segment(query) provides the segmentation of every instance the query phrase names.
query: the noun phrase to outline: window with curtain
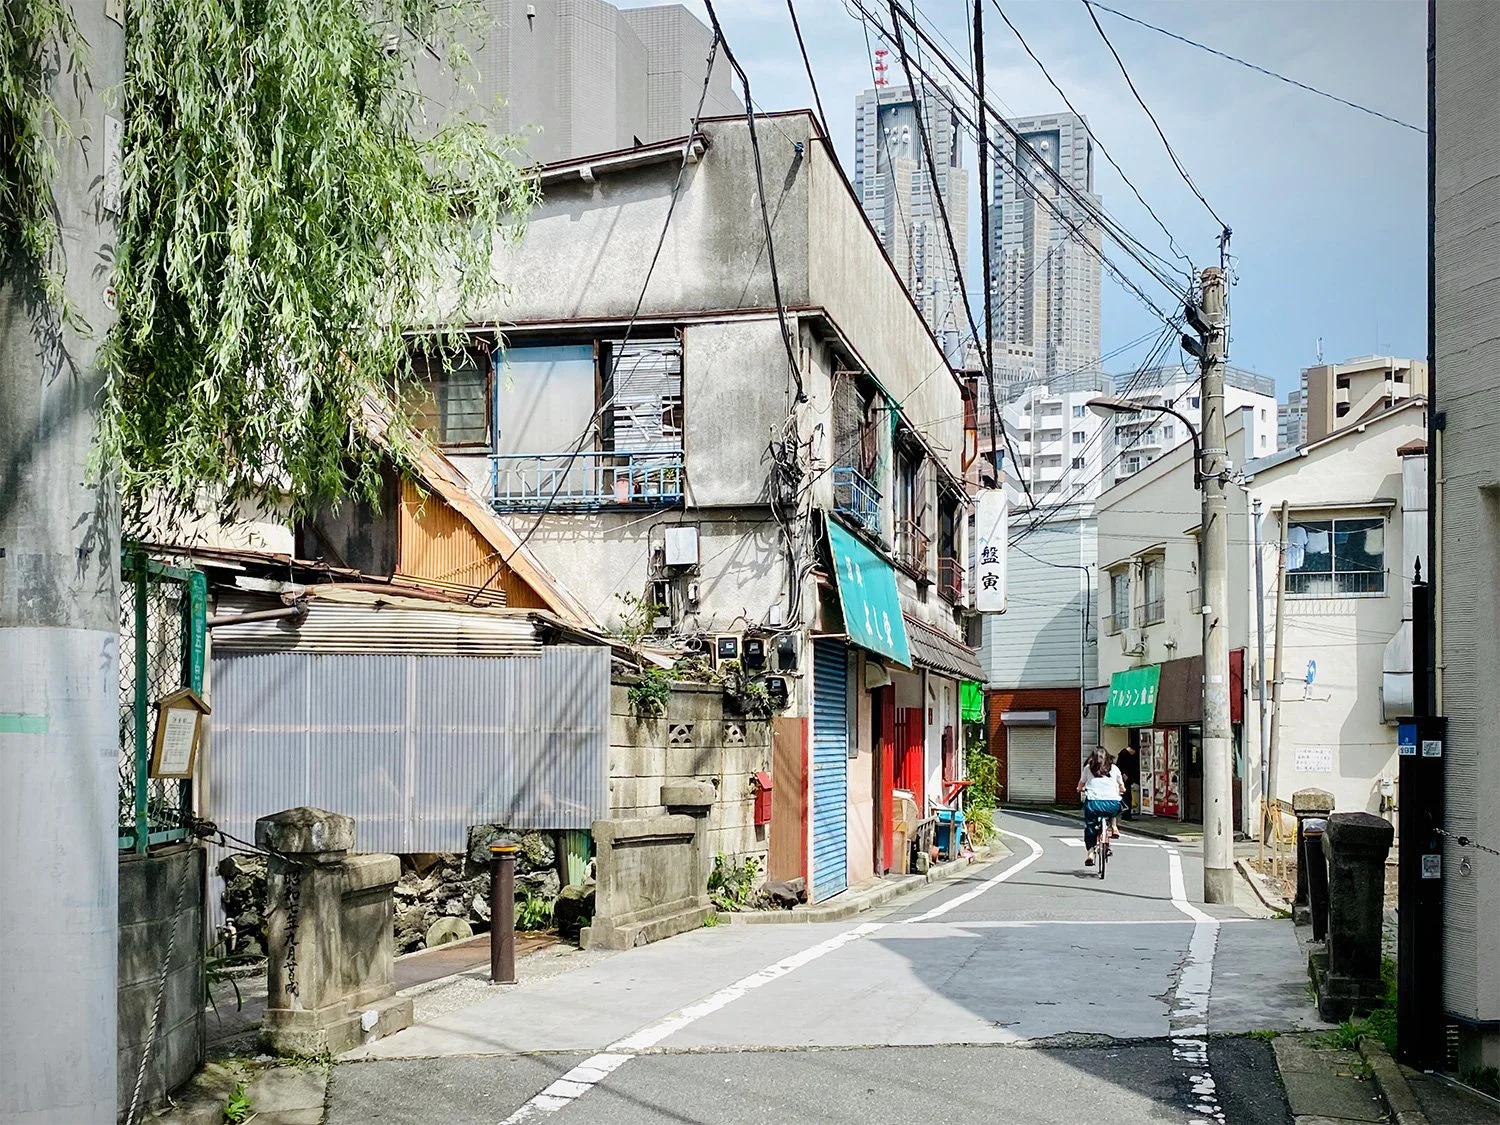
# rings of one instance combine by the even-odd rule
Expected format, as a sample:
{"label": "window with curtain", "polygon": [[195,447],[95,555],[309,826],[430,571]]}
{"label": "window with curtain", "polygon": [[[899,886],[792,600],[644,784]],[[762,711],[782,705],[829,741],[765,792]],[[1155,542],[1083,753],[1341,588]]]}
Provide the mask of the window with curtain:
{"label": "window with curtain", "polygon": [[1379,516],[1343,519],[1292,520],[1287,533],[1286,579],[1288,595],[1328,597],[1385,593],[1384,531],[1385,519]]}
{"label": "window with curtain", "polygon": [[1120,632],[1129,622],[1131,595],[1129,569],[1123,568],[1110,572],[1110,615],[1105,619],[1106,631],[1112,634]]}

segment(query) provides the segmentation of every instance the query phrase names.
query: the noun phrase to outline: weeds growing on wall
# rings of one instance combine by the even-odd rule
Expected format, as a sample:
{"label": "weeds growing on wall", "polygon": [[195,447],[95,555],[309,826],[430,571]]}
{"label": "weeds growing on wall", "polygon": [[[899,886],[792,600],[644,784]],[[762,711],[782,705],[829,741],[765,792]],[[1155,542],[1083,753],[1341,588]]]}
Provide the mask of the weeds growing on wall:
{"label": "weeds growing on wall", "polygon": [[708,882],[708,891],[711,902],[718,911],[730,912],[748,909],[755,903],[756,889],[760,876],[759,860],[751,855],[738,862],[722,854],[717,854]]}
{"label": "weeds growing on wall", "polygon": [[[298,512],[351,491],[378,504],[381,455],[362,414],[366,403],[420,393],[408,332],[450,312],[458,323],[500,288],[490,273],[494,242],[516,234],[536,195],[535,177],[516,164],[516,142],[464,116],[427,128],[414,78],[417,55],[436,49],[462,68],[465,21],[479,8],[440,0],[401,0],[373,7],[341,0],[132,0],[126,4],[126,68],[118,98],[124,120],[122,203],[114,265],[119,317],[103,353],[109,375],[98,458],[118,476],[127,518],[159,505],[167,515],[199,510],[207,497],[221,510],[270,494]],[[441,364],[452,358],[459,335],[440,330],[417,345]],[[411,442],[391,434],[398,462]]]}
{"label": "weeds growing on wall", "polygon": [[638,680],[628,689],[628,698],[633,714],[642,719],[658,718],[665,715],[671,694],[672,677],[666,670],[652,667],[643,671]]}

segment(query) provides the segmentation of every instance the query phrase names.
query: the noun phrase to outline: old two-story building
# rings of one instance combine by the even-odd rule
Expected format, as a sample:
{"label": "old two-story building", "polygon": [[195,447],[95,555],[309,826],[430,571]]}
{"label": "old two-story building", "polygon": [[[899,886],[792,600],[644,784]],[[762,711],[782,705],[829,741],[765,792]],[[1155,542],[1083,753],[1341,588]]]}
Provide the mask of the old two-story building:
{"label": "old two-story building", "polygon": [[[1263,620],[1270,794],[1285,801],[1299,788],[1318,787],[1334,794],[1338,810],[1388,814],[1396,807],[1397,720],[1411,714],[1411,585],[1415,558],[1425,547],[1426,493],[1425,399],[1416,398],[1302,446],[1257,459],[1248,441],[1252,430],[1242,409],[1226,419],[1231,462],[1240,468],[1229,493],[1229,606],[1205,606],[1200,596],[1200,503],[1190,446],[1182,446],[1103,494],[1098,503],[1101,618],[1097,699],[1107,700],[1101,735],[1107,749],[1136,748],[1140,755],[1142,810],[1149,815],[1201,820],[1202,615],[1228,613],[1236,815],[1242,829],[1254,832],[1263,793],[1258,620]],[[1263,618],[1256,617],[1256,543],[1262,553]]]}
{"label": "old two-story building", "polygon": [[818,900],[903,863],[894,828],[905,807],[927,812],[961,773],[959,683],[983,678],[962,630],[968,569],[965,470],[972,453],[971,401],[880,246],[812,113],[802,111],[756,117],[703,120],[694,136],[550,165],[540,170],[542,196],[521,239],[496,246],[495,269],[508,294],[491,307],[462,310],[472,346],[455,362],[433,365],[424,427],[481,496],[597,621],[686,655],[739,664],[781,712],[776,727],[768,866],[772,878],[804,877]]}

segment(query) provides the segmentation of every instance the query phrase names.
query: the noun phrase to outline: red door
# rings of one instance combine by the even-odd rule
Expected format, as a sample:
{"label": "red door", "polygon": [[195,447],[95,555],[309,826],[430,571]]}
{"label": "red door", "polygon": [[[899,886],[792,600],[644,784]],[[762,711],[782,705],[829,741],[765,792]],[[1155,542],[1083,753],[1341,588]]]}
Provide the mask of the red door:
{"label": "red door", "polygon": [[881,824],[879,836],[880,845],[876,860],[876,871],[883,873],[891,867],[895,853],[894,840],[894,791],[896,787],[896,712],[893,686],[879,689],[875,702],[878,727],[876,741],[879,765],[878,795]]}

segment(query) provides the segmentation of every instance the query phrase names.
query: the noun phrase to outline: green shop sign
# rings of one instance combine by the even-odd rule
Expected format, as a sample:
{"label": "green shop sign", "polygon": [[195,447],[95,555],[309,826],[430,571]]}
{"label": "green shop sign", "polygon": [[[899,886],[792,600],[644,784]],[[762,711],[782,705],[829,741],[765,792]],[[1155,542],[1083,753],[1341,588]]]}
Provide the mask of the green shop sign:
{"label": "green shop sign", "polygon": [[1111,677],[1109,697],[1103,722],[1107,725],[1130,727],[1150,725],[1154,719],[1160,674],[1160,665],[1150,665],[1116,672]]}
{"label": "green shop sign", "polygon": [[912,664],[893,568],[841,526],[829,520],[827,527],[832,549],[836,580],[849,640],[856,645],[890,658],[908,668]]}

